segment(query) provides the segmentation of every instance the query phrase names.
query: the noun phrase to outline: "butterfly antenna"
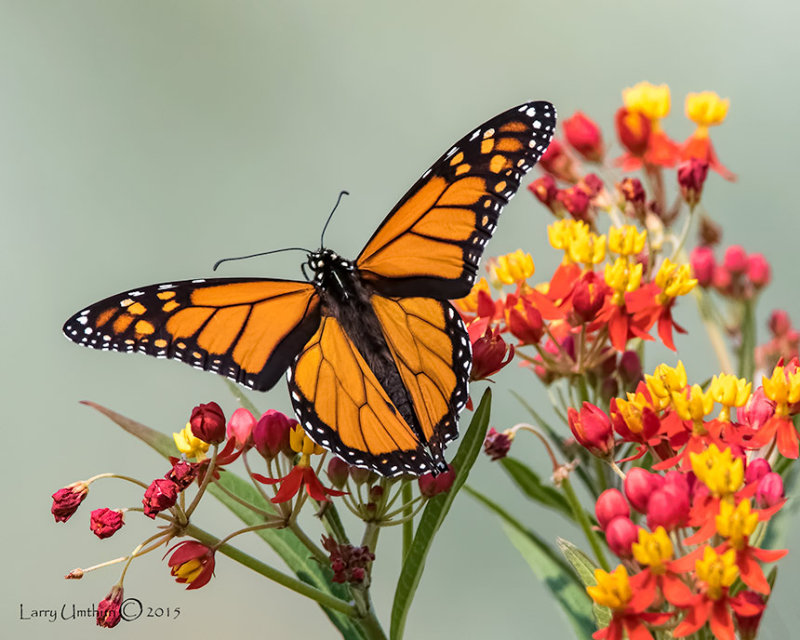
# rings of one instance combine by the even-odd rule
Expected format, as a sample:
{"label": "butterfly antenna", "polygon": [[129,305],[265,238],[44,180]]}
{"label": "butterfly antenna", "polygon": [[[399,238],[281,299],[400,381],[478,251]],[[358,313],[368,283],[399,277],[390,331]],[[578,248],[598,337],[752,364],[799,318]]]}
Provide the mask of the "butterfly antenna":
{"label": "butterfly antenna", "polygon": [[350,195],[348,191],[342,190],[339,194],[336,202],[332,210],[327,219],[322,231],[321,236],[320,247],[324,247],[324,235],[327,228],[332,218],[332,217],[339,205],[343,196],[346,195]]}
{"label": "butterfly antenna", "polygon": [[289,247],[291,248],[286,248],[257,253],[243,256],[226,258],[218,260],[213,266],[212,270],[216,271],[219,265],[225,262],[247,259],[287,251],[302,251],[309,255],[312,252],[308,249],[297,247]]}

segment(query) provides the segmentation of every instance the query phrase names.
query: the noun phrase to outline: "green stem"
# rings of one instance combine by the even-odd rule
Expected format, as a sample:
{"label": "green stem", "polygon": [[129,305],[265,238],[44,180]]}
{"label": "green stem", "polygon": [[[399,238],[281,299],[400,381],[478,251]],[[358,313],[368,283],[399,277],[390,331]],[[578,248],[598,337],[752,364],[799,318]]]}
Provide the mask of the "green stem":
{"label": "green stem", "polygon": [[297,523],[295,520],[289,526],[289,528],[303,545],[308,549],[322,566],[326,566],[329,562],[329,558],[307,535]]}
{"label": "green stem", "polygon": [[[353,618],[358,618],[358,612],[354,606],[297,579],[287,575],[228,544],[223,544],[216,550],[269,579],[299,594],[307,597],[330,609],[337,611]],[[209,547],[213,547],[219,542],[217,538],[193,525],[188,525],[185,530],[186,535],[196,539]]]}
{"label": "green stem", "polygon": [[744,310],[742,326],[742,338],[739,353],[739,358],[738,377],[752,380],[755,369],[754,355],[756,339],[755,308],[755,299],[744,300],[743,306]]}
{"label": "green stem", "polygon": [[414,525],[413,518],[409,517],[413,509],[412,501],[413,497],[413,490],[410,481],[403,483],[402,492],[402,496],[404,504],[404,517],[406,518],[402,526],[402,556],[404,559],[413,541],[414,531]]}
{"label": "green stem", "polygon": [[610,567],[601,548],[599,539],[592,527],[586,512],[580,503],[571,485],[569,478],[565,478],[562,482],[561,486],[573,512],[577,521],[583,530],[584,534],[592,548],[598,563],[605,571],[609,571]]}

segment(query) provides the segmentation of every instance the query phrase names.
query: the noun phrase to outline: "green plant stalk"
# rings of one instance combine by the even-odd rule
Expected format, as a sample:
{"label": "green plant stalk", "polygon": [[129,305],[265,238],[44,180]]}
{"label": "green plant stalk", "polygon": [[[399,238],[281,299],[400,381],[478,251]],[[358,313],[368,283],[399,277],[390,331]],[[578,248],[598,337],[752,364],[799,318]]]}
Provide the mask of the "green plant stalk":
{"label": "green plant stalk", "polygon": [[754,374],[755,368],[754,354],[756,342],[755,299],[745,300],[743,304],[742,339],[738,354],[739,358],[738,377],[752,380]]}
{"label": "green plant stalk", "polygon": [[[228,544],[224,544],[219,547],[218,551],[269,579],[297,593],[314,600],[323,606],[337,611],[353,618],[358,618],[358,614],[354,606],[303,582],[287,575]],[[190,524],[185,528],[185,535],[193,538],[210,547],[218,543],[219,539],[194,525]]]}
{"label": "green plant stalk", "polygon": [[569,502],[577,521],[581,527],[594,553],[598,563],[605,571],[609,571],[610,567],[604,554],[597,535],[593,530],[586,512],[580,503],[568,477],[562,481],[562,486],[565,496]]}
{"label": "green plant stalk", "polygon": [[413,498],[413,492],[411,482],[405,482],[402,487],[402,498],[404,505],[404,517],[407,518],[403,523],[402,528],[402,558],[404,558],[413,541],[414,531],[414,524],[413,519],[409,517],[413,512],[413,506],[411,502]]}

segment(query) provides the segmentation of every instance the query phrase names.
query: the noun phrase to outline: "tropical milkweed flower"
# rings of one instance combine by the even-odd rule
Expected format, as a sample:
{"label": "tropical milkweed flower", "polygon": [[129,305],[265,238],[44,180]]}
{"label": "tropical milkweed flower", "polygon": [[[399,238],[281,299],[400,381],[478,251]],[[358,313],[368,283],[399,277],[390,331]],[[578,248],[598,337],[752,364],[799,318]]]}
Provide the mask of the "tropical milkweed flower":
{"label": "tropical milkweed flower", "polygon": [[582,157],[591,162],[603,162],[604,148],[601,130],[596,123],[578,110],[574,115],[565,120],[562,124],[567,141]]}
{"label": "tropical milkweed flower", "polygon": [[88,484],[84,482],[75,482],[68,486],[60,489],[52,495],[53,502],[51,508],[51,512],[54,517],[56,522],[66,522],[72,517],[88,494],[89,488]]}
{"label": "tropical milkweed flower", "polygon": [[90,519],[90,528],[95,535],[101,539],[107,538],[111,536],[122,527],[124,523],[122,511],[105,508],[93,510]]}
{"label": "tropical milkweed flower", "polygon": [[175,578],[178,583],[187,584],[187,590],[197,589],[206,585],[212,578],[215,566],[215,551],[198,541],[188,540],[177,544],[166,553],[172,552],[167,563],[170,568],[171,575]]}
{"label": "tropical milkweed flower", "polygon": [[718,173],[724,178],[731,181],[735,180],[736,176],[731,172],[719,161],[709,136],[709,127],[721,124],[726,118],[730,102],[728,99],[722,99],[714,92],[708,91],[697,93],[689,93],[686,98],[685,105],[686,116],[697,125],[696,130],[683,144],[681,148],[681,157],[685,160],[694,159],[706,162],[710,168]]}

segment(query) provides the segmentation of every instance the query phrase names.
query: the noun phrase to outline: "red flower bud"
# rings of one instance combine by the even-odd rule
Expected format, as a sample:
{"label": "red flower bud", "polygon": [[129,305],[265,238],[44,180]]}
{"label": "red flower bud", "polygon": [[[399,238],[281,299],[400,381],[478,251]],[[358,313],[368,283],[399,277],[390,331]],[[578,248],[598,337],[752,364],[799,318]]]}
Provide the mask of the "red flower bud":
{"label": "red flower bud", "polygon": [[155,519],[156,514],[175,505],[179,491],[177,485],[171,480],[164,478],[158,478],[152,482],[146,491],[143,498],[144,514],[151,519]]}
{"label": "red flower bud", "polygon": [[603,307],[608,289],[602,277],[593,271],[589,271],[576,282],[573,292],[573,307],[577,322],[574,324],[585,324],[595,320],[596,315]]}
{"label": "red flower bud", "polygon": [[792,324],[789,316],[787,312],[783,310],[773,310],[769,319],[768,325],[771,332],[774,337],[782,337],[787,335],[792,329]]}
{"label": "red flower bud", "polygon": [[214,550],[199,542],[191,539],[174,545],[167,553],[173,552],[167,564],[170,568],[171,575],[176,578],[177,583],[188,584],[187,591],[200,588],[208,583],[213,575],[215,564]]}
{"label": "red flower bud", "polygon": [[124,523],[122,511],[103,508],[92,511],[90,518],[90,529],[98,538],[103,539],[107,538],[111,536],[122,527]]}
{"label": "red flower bud", "polygon": [[729,269],[722,265],[717,265],[714,269],[712,280],[713,287],[718,290],[721,294],[726,295],[732,291],[733,277]]}
{"label": "red flower bud", "polygon": [[555,180],[551,174],[546,174],[529,183],[528,188],[539,201],[552,211],[558,190]]}
{"label": "red flower bud", "polygon": [[767,460],[763,458],[756,458],[748,463],[745,470],[745,483],[748,484],[759,481],[759,480],[772,471],[771,466]]}
{"label": "red flower bud", "polygon": [[228,439],[233,441],[236,449],[242,449],[252,446],[252,432],[256,424],[256,420],[252,413],[244,407],[240,407],[233,412],[228,422],[227,429],[227,435]]}
{"label": "red flower bud", "polygon": [[605,530],[606,537],[606,541],[610,550],[616,555],[622,558],[626,558],[632,556],[632,544],[638,540],[638,528],[629,517],[623,516],[618,516],[611,521]]}
{"label": "red flower bud", "polygon": [[698,246],[691,251],[690,260],[693,276],[698,280],[698,284],[702,287],[706,287],[710,286],[713,280],[716,264],[713,251],[710,247],[704,246]]}
{"label": "red flower bud", "polygon": [[473,361],[470,380],[476,381],[485,379],[501,370],[511,361],[514,355],[514,345],[507,345],[497,330],[487,327],[486,332],[472,344]]}
{"label": "red flower bud", "polygon": [[350,466],[340,458],[333,456],[328,464],[327,471],[328,477],[332,485],[337,489],[342,489],[346,483],[349,476]]}
{"label": "red flower bud", "polygon": [[357,584],[363,582],[366,576],[366,569],[375,558],[374,554],[370,551],[368,546],[355,547],[348,544],[339,544],[332,537],[322,536],[322,546],[328,551],[332,569],[334,573],[332,580],[336,583],[343,583],[347,582]]}
{"label": "red flower bud", "polygon": [[649,499],[652,494],[663,486],[664,480],[662,476],[650,472],[640,467],[634,467],[629,470],[624,481],[624,489],[626,497],[632,506],[640,513],[646,513]]}
{"label": "red flower bud", "polygon": [[705,180],[706,180],[709,164],[704,160],[692,158],[679,165],[677,173],[678,181],[683,199],[692,208],[700,201]]}
{"label": "red flower bud", "polygon": [[497,432],[492,426],[489,430],[484,441],[484,452],[489,456],[492,462],[506,457],[510,449],[513,439],[508,432]]}
{"label": "red flower bud", "polygon": [[763,254],[759,253],[753,253],[748,256],[747,261],[747,272],[748,278],[756,289],[760,289],[768,285],[771,279],[771,270],[770,265]]}
{"label": "red flower bud", "polygon": [[565,189],[559,190],[556,196],[556,198],[564,207],[571,216],[576,220],[589,222],[592,216],[589,210],[590,202],[590,196],[583,190],[575,186]]}
{"label": "red flower bud", "polygon": [[663,526],[666,530],[671,530],[685,523],[689,513],[690,503],[688,491],[681,491],[675,484],[669,484],[665,481],[664,486],[652,493],[647,504],[647,525],[653,531],[659,526]]}
{"label": "red flower bud", "polygon": [[610,419],[602,410],[590,403],[584,402],[579,412],[570,406],[568,413],[569,426],[577,441],[594,455],[600,457],[605,457],[614,451],[614,437]]}
{"label": "red flower bud", "polygon": [[770,507],[781,501],[784,497],[784,487],[782,478],[778,473],[770,472],[763,476],[759,481],[757,486],[755,499],[757,507],[764,508]]}
{"label": "red flower bud", "polygon": [[553,139],[539,161],[539,165],[542,169],[556,178],[572,183],[578,182],[579,174],[577,163],[566,151],[561,143],[557,140]]}
{"label": "red flower bud", "polygon": [[622,107],[617,112],[615,116],[615,123],[618,137],[622,145],[633,155],[641,158],[648,149],[651,130],[651,124],[649,119],[641,113],[629,111],[626,107]]}
{"label": "red flower bud", "polygon": [[435,476],[431,473],[421,475],[418,479],[418,484],[421,495],[430,498],[442,493],[449,491],[452,486],[455,479],[455,471],[451,465],[448,465],[447,471],[437,473]]}
{"label": "red flower bud", "polygon": [[373,472],[365,468],[352,466],[350,469],[350,478],[358,485],[374,482],[378,476]]}
{"label": "red flower bud", "polygon": [[104,600],[99,603],[97,607],[97,617],[96,619],[97,625],[106,628],[113,628],[121,621],[121,606],[123,599],[123,590],[122,586],[116,585],[111,590]]}
{"label": "red flower bud", "polygon": [[508,327],[510,332],[518,339],[522,345],[538,344],[544,333],[544,323],[541,313],[526,300],[522,298],[522,311],[516,306],[511,308],[508,315]]}
{"label": "red flower bud", "polygon": [[193,435],[203,441],[212,444],[217,444],[224,441],[226,435],[225,422],[225,417],[221,409],[218,404],[214,402],[205,404],[201,404],[193,408],[189,422]]}
{"label": "red flower bud", "polygon": [[620,357],[617,369],[621,381],[626,389],[634,389],[642,379],[643,372],[640,357],[636,351],[628,350],[623,353]]}
{"label": "red flower bud", "polygon": [[66,522],[77,510],[79,506],[85,498],[89,489],[87,484],[83,482],[77,482],[60,489],[51,496],[53,500],[51,508],[51,512],[54,517],[56,522]]}
{"label": "red flower bud", "polygon": [[723,266],[733,274],[742,274],[746,272],[748,266],[747,255],[744,249],[739,245],[731,245],[726,249],[723,260]]}
{"label": "red flower bud", "polygon": [[604,491],[598,496],[595,507],[595,514],[601,529],[605,530],[609,523],[614,519],[618,517],[630,518],[630,508],[622,493],[617,488],[611,488]]}
{"label": "red flower bud", "polygon": [[765,609],[764,597],[752,590],[743,590],[736,597],[740,602],[743,601],[752,606],[758,609],[757,613],[750,615],[743,615],[737,611],[742,607],[732,607],[740,640],[755,640],[758,635],[759,625]]}
{"label": "red flower bud", "polygon": [[582,156],[588,161],[599,163],[603,161],[604,149],[601,131],[597,124],[578,110],[574,115],[563,122],[564,134],[568,143]]}
{"label": "red flower bud", "polygon": [[261,417],[253,428],[252,433],[253,444],[257,451],[266,459],[270,460],[282,451],[290,455],[289,435],[292,428],[298,424],[296,420],[291,419],[281,412],[274,410],[268,410]]}

